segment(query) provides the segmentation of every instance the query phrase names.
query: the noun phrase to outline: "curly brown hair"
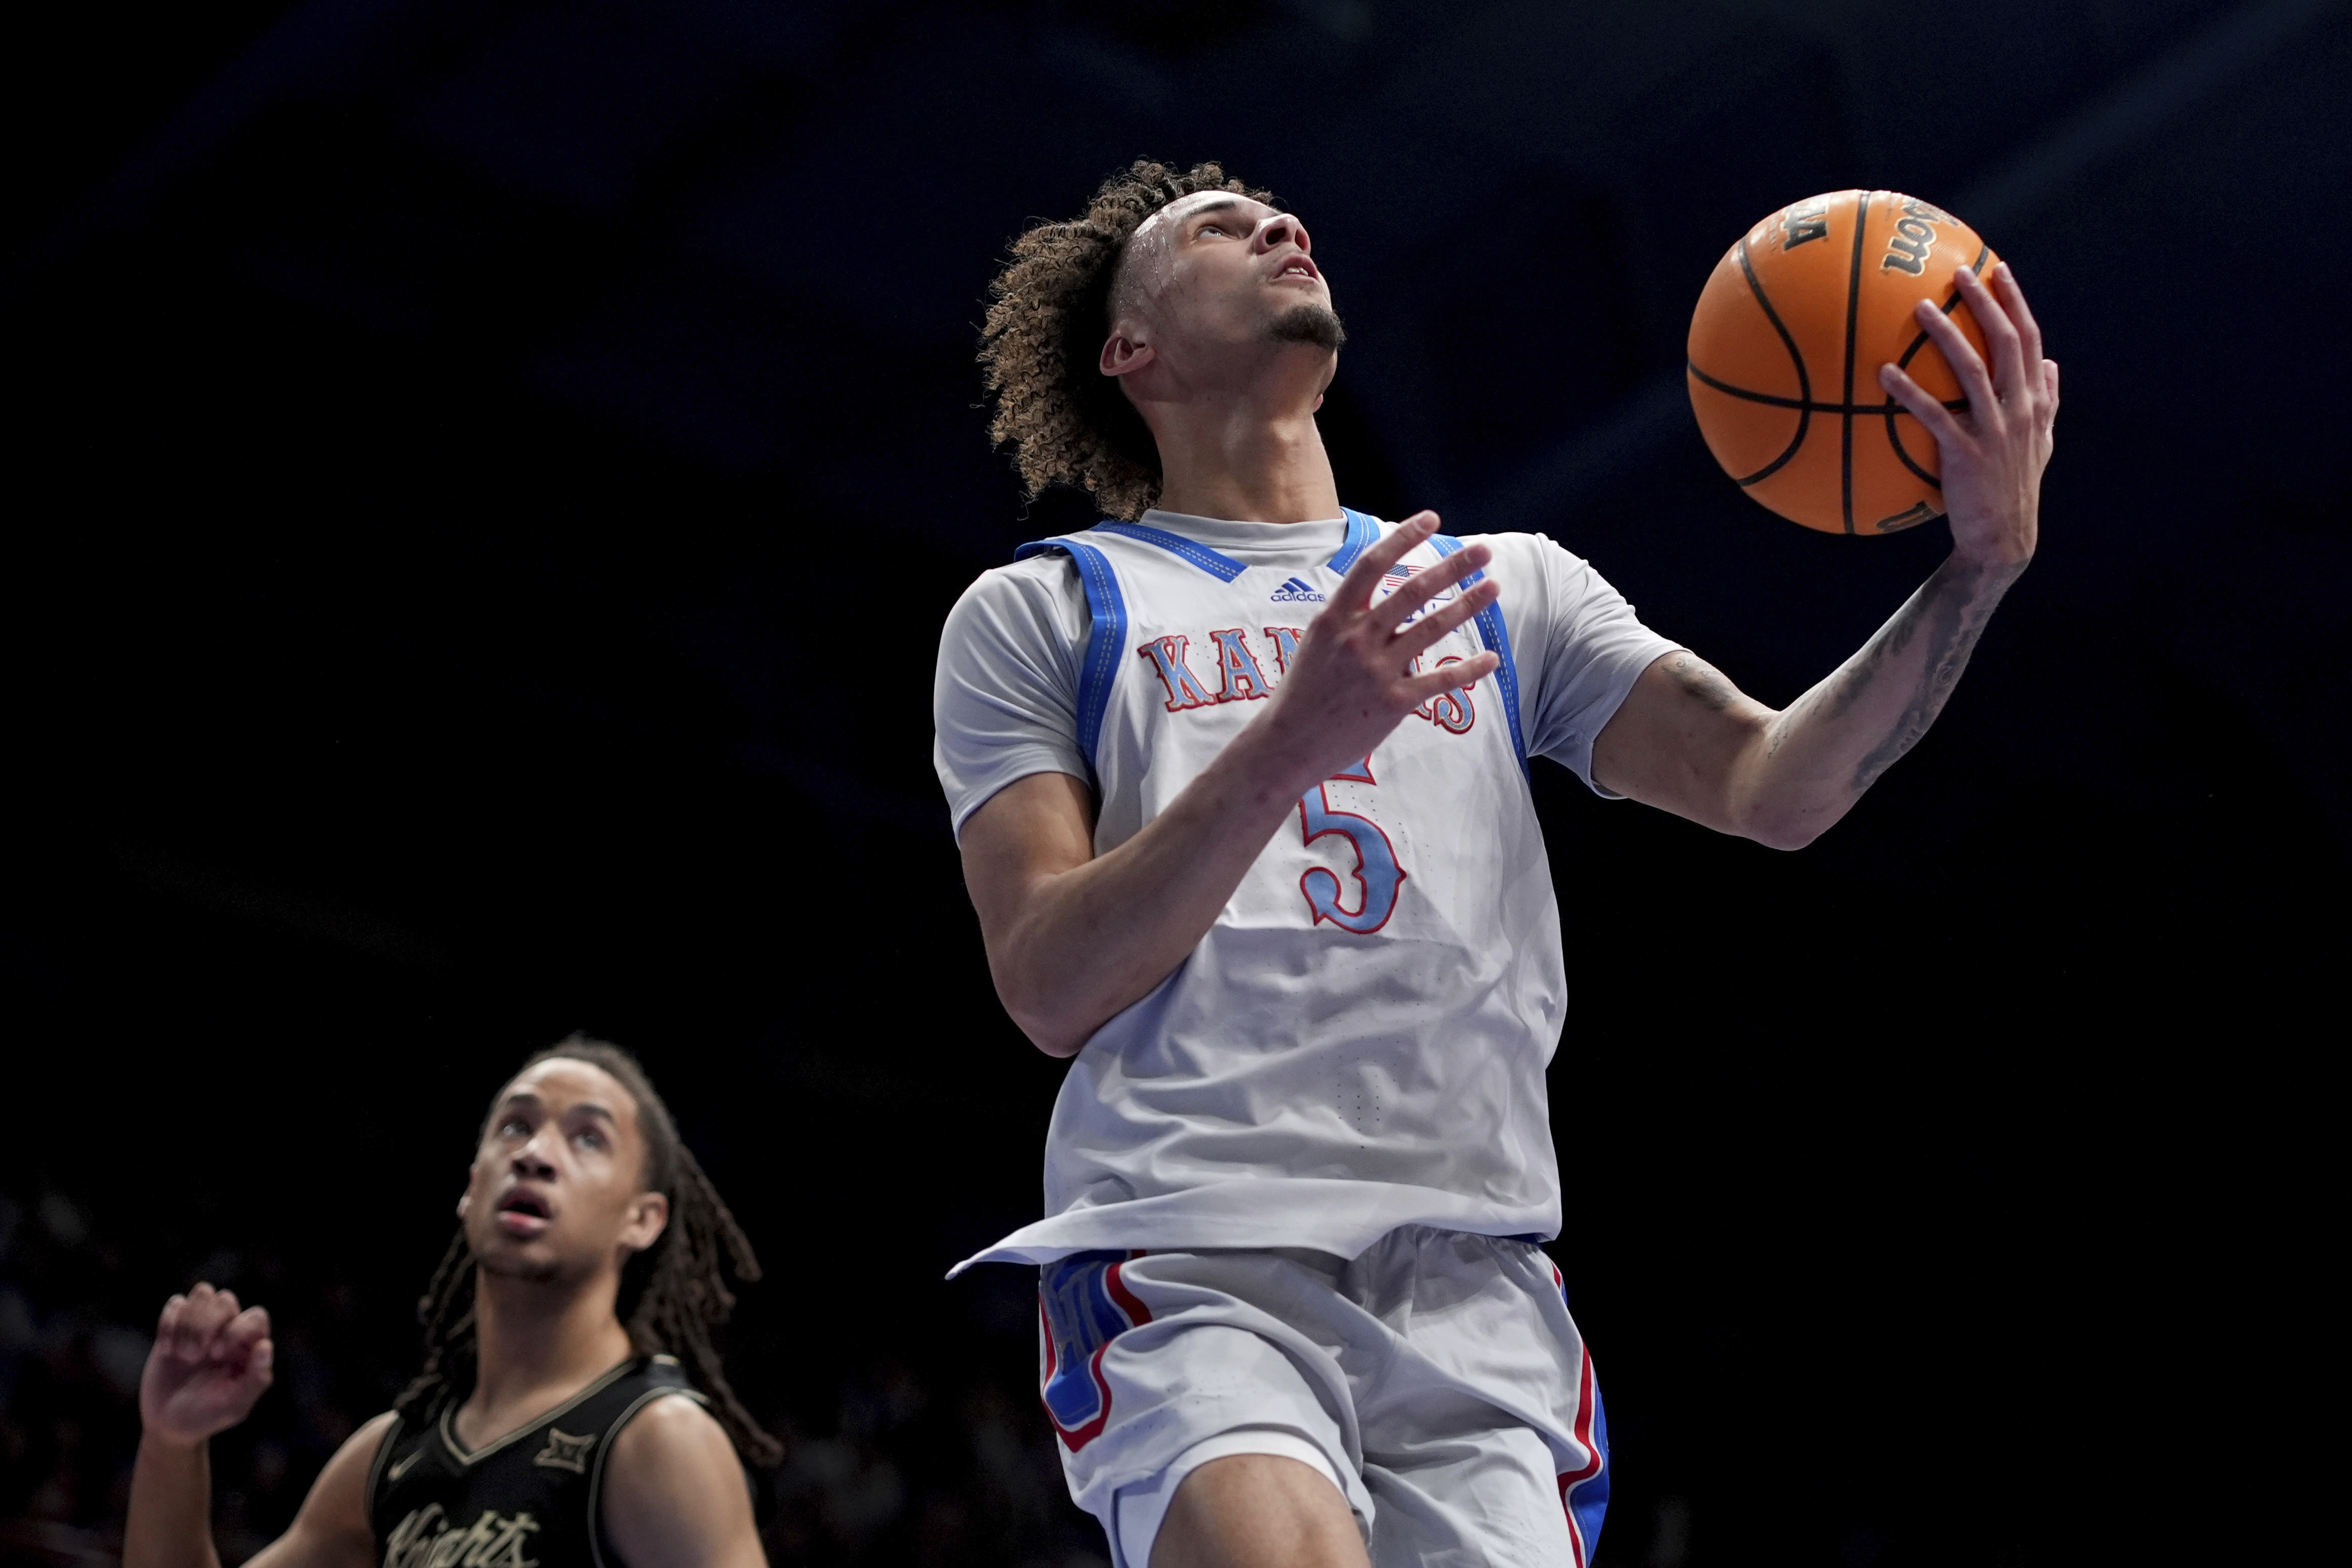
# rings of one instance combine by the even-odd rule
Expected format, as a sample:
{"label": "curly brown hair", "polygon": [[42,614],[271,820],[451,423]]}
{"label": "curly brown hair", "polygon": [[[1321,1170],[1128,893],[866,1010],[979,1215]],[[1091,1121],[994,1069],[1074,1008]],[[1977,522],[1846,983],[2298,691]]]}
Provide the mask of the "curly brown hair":
{"label": "curly brown hair", "polygon": [[1032,498],[1055,483],[1082,486],[1112,517],[1132,521],[1157,501],[1162,479],[1158,452],[1148,426],[1112,379],[1099,373],[1098,358],[1108,329],[1110,293],[1127,242],[1152,214],[1178,199],[1202,191],[1232,191],[1281,209],[1273,193],[1229,177],[1217,162],[1202,162],[1181,173],[1171,165],[1141,159],[1105,180],[1078,220],[1038,223],[1013,243],[1011,259],[992,281],[979,357],[996,407],[990,429],[993,441],[1013,445],[1015,463]]}

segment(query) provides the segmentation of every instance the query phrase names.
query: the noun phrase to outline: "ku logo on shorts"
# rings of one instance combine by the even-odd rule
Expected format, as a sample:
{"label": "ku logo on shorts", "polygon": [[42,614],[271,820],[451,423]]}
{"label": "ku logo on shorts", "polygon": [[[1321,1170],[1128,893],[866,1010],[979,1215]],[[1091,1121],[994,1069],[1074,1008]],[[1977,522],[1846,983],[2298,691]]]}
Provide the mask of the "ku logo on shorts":
{"label": "ku logo on shorts", "polygon": [[1064,1444],[1075,1453],[1101,1433],[1110,1415],[1111,1392],[1100,1366],[1110,1342],[1119,1333],[1151,1321],[1151,1313],[1120,1280],[1121,1265],[1139,1254],[1124,1251],[1092,1251],[1075,1254],[1042,1269],[1040,1280],[1040,1317],[1044,1353],[1043,1401]]}

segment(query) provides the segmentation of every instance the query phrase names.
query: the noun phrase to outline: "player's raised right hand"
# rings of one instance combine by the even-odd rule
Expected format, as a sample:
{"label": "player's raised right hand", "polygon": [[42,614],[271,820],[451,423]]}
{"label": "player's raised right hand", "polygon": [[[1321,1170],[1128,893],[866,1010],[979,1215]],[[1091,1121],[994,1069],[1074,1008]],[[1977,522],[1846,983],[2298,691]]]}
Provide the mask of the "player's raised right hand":
{"label": "player's raised right hand", "polygon": [[1425,510],[1405,520],[1360,556],[1328,604],[1308,625],[1266,717],[1307,789],[1371,753],[1414,708],[1444,692],[1468,687],[1497,668],[1499,657],[1489,650],[1434,671],[1413,673],[1414,658],[1493,602],[1500,591],[1492,578],[1484,579],[1434,611],[1406,622],[1438,595],[1486,565],[1491,553],[1486,546],[1473,544],[1413,574],[1407,585],[1375,601],[1375,594],[1391,566],[1437,531],[1438,517]]}
{"label": "player's raised right hand", "polygon": [[187,1295],[173,1295],[163,1309],[154,1344],[142,1373],[140,1399],[143,1427],[150,1436],[174,1443],[195,1444],[242,1421],[273,1380],[274,1348],[267,1312],[257,1306],[241,1309],[234,1293],[200,1282]]}

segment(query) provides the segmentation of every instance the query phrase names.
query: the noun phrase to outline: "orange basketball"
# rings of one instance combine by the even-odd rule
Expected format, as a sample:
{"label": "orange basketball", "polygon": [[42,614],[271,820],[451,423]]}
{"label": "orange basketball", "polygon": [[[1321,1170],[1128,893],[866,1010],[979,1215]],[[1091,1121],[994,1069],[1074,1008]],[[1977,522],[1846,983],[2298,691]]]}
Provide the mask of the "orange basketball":
{"label": "orange basketball", "polygon": [[1958,379],[1912,315],[1918,300],[1932,298],[1983,353],[1982,331],[1957,294],[1952,275],[1964,265],[1982,275],[1998,260],[1972,229],[1936,207],[1895,192],[1850,190],[1795,203],[1754,226],[1718,263],[1701,294],[1688,336],[1687,382],[1695,413],[1709,449],[1726,471],[1759,503],[1794,521],[1828,533],[1876,534],[1902,530],[1942,515],[1934,439],[1878,384],[1878,367],[1892,361],[1950,408],[1966,407]]}

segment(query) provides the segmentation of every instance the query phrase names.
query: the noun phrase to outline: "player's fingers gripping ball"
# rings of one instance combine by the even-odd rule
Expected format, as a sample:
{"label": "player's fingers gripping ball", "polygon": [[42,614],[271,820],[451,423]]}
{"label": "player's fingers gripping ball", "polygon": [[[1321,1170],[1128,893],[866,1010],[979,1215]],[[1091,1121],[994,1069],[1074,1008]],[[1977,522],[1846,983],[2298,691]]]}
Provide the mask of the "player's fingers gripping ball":
{"label": "player's fingers gripping ball", "polygon": [[1898,531],[1942,516],[1937,446],[1927,430],[1879,386],[1878,366],[1893,361],[1948,408],[1967,406],[1959,381],[1913,314],[1923,298],[1943,308],[1981,355],[1986,346],[1981,329],[1958,293],[1953,275],[1964,266],[1983,276],[1998,259],[1972,228],[1932,205],[1896,192],[1849,190],[1794,203],[1759,224],[1722,256],[1700,296],[1688,338],[1687,383],[1701,431],[1717,461],[1757,501],[1793,521],[1828,533],[1873,534]]}

